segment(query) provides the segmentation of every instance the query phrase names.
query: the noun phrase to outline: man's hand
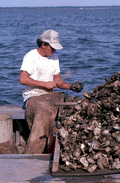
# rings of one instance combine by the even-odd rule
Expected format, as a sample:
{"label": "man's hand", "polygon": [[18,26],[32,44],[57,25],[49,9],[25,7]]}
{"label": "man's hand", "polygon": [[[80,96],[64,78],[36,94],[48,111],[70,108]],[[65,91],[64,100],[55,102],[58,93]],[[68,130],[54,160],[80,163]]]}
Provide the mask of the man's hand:
{"label": "man's hand", "polygon": [[48,81],[50,82],[46,82],[46,88],[52,91],[53,90],[56,88],[57,88],[57,83],[54,81]]}
{"label": "man's hand", "polygon": [[77,92],[77,93],[81,91],[83,89],[84,85],[83,83],[77,81],[77,82],[72,83],[70,87],[71,90]]}

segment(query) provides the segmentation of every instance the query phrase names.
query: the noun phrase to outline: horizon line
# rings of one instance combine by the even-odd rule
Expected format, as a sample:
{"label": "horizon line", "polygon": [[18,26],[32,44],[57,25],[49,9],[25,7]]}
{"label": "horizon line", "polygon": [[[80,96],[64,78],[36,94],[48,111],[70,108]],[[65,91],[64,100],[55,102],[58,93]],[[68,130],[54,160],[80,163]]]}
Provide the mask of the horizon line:
{"label": "horizon line", "polygon": [[68,5],[70,6],[66,5],[62,6],[57,5],[55,6],[0,6],[0,8],[49,8],[62,7],[113,7],[120,6],[120,5],[95,5],[91,6],[93,5],[89,6],[91,5],[81,6],[74,6]]}

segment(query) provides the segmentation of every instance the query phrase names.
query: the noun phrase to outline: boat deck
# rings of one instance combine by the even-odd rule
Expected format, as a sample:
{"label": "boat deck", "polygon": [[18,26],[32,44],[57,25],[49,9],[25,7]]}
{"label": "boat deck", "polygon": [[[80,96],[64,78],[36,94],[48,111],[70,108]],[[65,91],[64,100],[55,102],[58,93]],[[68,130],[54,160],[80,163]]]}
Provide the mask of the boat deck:
{"label": "boat deck", "polygon": [[53,177],[51,174],[51,168],[52,164],[51,157],[53,155],[48,154],[44,154],[34,155],[35,154],[29,155],[18,155],[20,154],[16,155],[11,154],[7,155],[0,155],[0,182],[3,182],[8,183],[6,182],[12,183],[16,183],[14,182],[21,183],[39,183],[37,182],[44,183],[103,183],[101,182],[108,183],[115,183],[120,182],[120,174],[113,174],[102,176],[86,176],[72,177],[69,173],[69,176],[65,177]]}

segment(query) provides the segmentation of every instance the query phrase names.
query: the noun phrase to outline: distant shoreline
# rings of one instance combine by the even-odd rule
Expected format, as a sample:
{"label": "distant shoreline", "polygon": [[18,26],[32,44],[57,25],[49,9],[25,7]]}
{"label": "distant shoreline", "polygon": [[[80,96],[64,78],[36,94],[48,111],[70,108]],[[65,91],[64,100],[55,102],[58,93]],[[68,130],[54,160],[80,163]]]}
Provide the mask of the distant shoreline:
{"label": "distant shoreline", "polygon": [[21,9],[19,8],[26,9],[32,9],[30,8],[37,9],[58,9],[56,8],[60,9],[60,8],[64,9],[68,8],[69,9],[77,9],[75,8],[82,9],[109,9],[116,8],[120,8],[120,5],[115,5],[111,6],[50,6],[36,7],[37,6],[33,7],[34,6],[26,7],[22,7],[24,6],[18,7],[0,7],[0,9]]}

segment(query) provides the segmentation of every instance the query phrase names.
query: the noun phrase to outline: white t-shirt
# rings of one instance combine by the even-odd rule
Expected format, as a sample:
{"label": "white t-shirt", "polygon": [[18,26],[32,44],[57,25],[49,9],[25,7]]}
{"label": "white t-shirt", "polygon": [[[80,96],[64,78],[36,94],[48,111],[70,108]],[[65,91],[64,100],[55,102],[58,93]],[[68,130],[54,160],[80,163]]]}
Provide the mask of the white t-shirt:
{"label": "white t-shirt", "polygon": [[[60,72],[59,61],[57,57],[56,56],[48,57],[43,57],[38,53],[37,49],[34,49],[29,52],[24,56],[22,65],[20,70],[27,71],[30,75],[31,78],[35,80],[48,82],[49,81],[53,81],[53,76],[59,73]],[[30,87],[26,86],[24,91],[23,92],[24,101],[25,101],[29,98],[33,96],[37,96],[48,93],[48,90],[44,89],[39,89],[32,87]]]}

